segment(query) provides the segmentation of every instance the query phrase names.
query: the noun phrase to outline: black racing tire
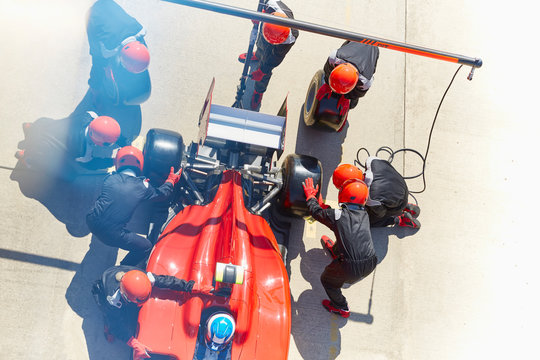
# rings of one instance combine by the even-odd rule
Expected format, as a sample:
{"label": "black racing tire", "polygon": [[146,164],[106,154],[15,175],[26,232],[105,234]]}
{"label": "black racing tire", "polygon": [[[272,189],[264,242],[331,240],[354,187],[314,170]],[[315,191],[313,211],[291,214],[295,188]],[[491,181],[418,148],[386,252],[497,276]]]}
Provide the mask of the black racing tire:
{"label": "black racing tire", "polygon": [[180,168],[183,155],[184,147],[182,136],[178,133],[173,131],[161,129],[151,129],[147,132],[145,145],[143,150],[144,158],[144,174],[150,181],[153,186],[160,186],[167,178],[170,172],[172,166],[176,172]]}
{"label": "black racing tire", "polygon": [[316,72],[309,85],[303,109],[303,115],[304,123],[309,127],[313,127],[325,131],[339,131],[343,126],[347,118],[347,114],[341,116],[336,108],[341,95],[334,93],[332,93],[330,97],[325,97],[319,101],[316,97],[316,95],[320,87],[325,83],[324,76],[324,72],[322,69]]}
{"label": "black racing tire", "polygon": [[315,116],[317,111],[318,105],[318,101],[316,97],[317,92],[320,87],[324,81],[324,71],[321,69],[315,73],[308,87],[308,90],[306,94],[306,97],[303,108],[303,117],[305,125],[309,127],[315,125],[317,121]]}
{"label": "black racing tire", "polygon": [[319,186],[319,191],[322,181],[322,166],[319,160],[315,157],[304,155],[290,154],[284,160],[282,167],[283,186],[277,199],[278,210],[285,215],[295,217],[304,217],[310,215],[306,202],[302,184],[307,178],[313,178],[314,186]]}

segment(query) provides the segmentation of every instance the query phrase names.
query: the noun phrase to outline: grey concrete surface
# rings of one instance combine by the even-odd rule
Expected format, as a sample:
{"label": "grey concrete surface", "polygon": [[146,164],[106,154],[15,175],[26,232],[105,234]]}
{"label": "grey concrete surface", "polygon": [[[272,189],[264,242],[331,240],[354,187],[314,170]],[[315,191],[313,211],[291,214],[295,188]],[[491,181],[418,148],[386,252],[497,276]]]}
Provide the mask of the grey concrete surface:
{"label": "grey concrete surface", "polygon": [[[476,71],[473,82],[465,80],[469,69],[464,67],[457,76],[439,113],[426,169],[427,191],[416,196],[422,209],[420,231],[390,228],[372,230],[380,262],[374,274],[344,291],[354,314],[347,320],[328,314],[319,304],[325,295],[318,279],[328,260],[318,242],[320,235],[328,232],[320,225],[296,221],[290,243],[289,264],[294,309],[289,359],[481,359],[535,358],[539,316],[538,306],[537,233],[536,148],[539,131],[536,87],[540,80],[533,34],[537,34],[536,16],[529,2],[381,0],[307,1],[287,0],[298,19],[484,59],[484,66]],[[9,178],[18,141],[22,139],[21,123],[43,117],[60,118],[69,115],[86,92],[90,63],[84,23],[91,0],[1,0],[0,19],[3,34],[0,49],[0,68],[4,74],[0,88],[0,205],[0,359],[128,359],[127,346],[107,343],[103,339],[101,318],[90,295],[90,283],[118,259],[116,251],[91,238],[83,218],[98,191],[99,177],[85,177],[68,190],[60,184],[45,184],[35,179],[40,188],[48,189],[39,201],[26,196],[32,189],[22,189]],[[285,153],[299,152],[320,157],[325,171],[323,193],[331,203],[337,201],[337,192],[329,182],[332,169],[342,161],[352,162],[360,146],[375,152],[380,146],[409,147],[424,153],[432,120],[442,95],[458,65],[382,49],[374,85],[349,116],[349,125],[342,134],[324,133],[305,128],[298,120],[309,80],[341,40],[302,32],[296,44],[273,76],[260,111],[276,113],[285,95],[289,93],[289,115]],[[152,127],[179,130],[187,142],[195,138],[199,112],[213,76],[216,80],[214,103],[231,106],[242,67],[235,57],[247,49],[250,21],[152,0],[117,1],[146,27],[151,56],[152,97],[143,105],[143,134]],[[422,165],[412,155],[395,159],[396,167],[407,174],[417,173]],[[228,0],[229,4],[255,9],[256,1]],[[420,180],[410,181],[412,191],[423,188]]]}

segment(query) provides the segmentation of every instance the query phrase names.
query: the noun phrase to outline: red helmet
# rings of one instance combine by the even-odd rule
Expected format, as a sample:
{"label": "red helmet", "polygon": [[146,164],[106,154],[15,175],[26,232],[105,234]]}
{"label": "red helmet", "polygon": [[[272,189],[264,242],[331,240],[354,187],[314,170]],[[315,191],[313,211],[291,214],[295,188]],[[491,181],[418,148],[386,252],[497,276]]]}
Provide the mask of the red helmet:
{"label": "red helmet", "polygon": [[115,158],[115,167],[118,172],[121,168],[130,166],[138,168],[142,173],[144,162],[144,157],[142,152],[138,149],[132,146],[125,146],[118,151]]}
{"label": "red helmet", "polygon": [[144,45],[138,41],[131,41],[124,46],[121,51],[120,59],[122,64],[124,68],[130,72],[135,73],[140,73],[146,70],[149,64],[150,58],[149,52],[145,45]]}
{"label": "red helmet", "polygon": [[107,116],[99,116],[90,122],[88,129],[88,134],[93,143],[99,146],[108,146],[114,144],[119,137],[121,133],[121,129],[117,121],[111,117]]}
{"label": "red helmet", "polygon": [[120,284],[120,291],[123,296],[129,301],[138,305],[142,305],[150,296],[152,288],[152,284],[145,273],[139,270],[130,270],[121,277]]}
{"label": "red helmet", "polygon": [[355,166],[350,164],[341,164],[333,171],[332,179],[333,183],[337,189],[340,189],[343,184],[346,180],[352,179],[356,179],[363,180],[364,176],[363,172]]}
{"label": "red helmet", "polygon": [[348,63],[344,63],[335,67],[332,71],[329,77],[329,85],[333,91],[339,94],[346,94],[355,88],[359,78],[357,69],[352,64]]}
{"label": "red helmet", "polygon": [[[263,23],[262,30],[263,36],[268,43],[276,45],[283,43],[288,37],[290,33],[290,28],[285,26],[267,23]],[[287,18],[285,14],[277,12],[270,14],[272,15]]]}
{"label": "red helmet", "polygon": [[356,179],[349,179],[343,183],[338,195],[338,203],[350,203],[362,205],[366,203],[369,193],[368,187],[362,180]]}

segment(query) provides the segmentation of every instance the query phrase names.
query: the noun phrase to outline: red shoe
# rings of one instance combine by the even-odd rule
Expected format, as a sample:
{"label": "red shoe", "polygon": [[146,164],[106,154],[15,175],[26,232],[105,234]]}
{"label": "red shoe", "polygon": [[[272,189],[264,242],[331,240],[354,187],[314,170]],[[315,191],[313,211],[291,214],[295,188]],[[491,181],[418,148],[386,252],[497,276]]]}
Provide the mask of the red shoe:
{"label": "red shoe", "polygon": [[331,301],[327,299],[326,299],[322,301],[322,304],[325,309],[331,313],[333,313],[339,315],[344,318],[348,318],[350,316],[350,312],[348,308],[342,309],[340,309],[332,305]]}
{"label": "red shoe", "polygon": [[33,123],[26,122],[25,121],[22,125],[23,132],[26,137],[28,130],[31,128],[32,124]]}
{"label": "red shoe", "polygon": [[414,228],[415,229],[419,229],[421,226],[420,222],[412,216],[412,214],[408,212],[404,212],[402,215],[397,218],[396,219],[396,223],[398,226]]}
{"label": "red shoe", "polygon": [[[244,63],[245,63],[247,57],[247,53],[243,53],[239,55],[238,60],[239,62]],[[252,56],[250,61],[257,61],[259,60],[255,53],[252,53]]]}
{"label": "red shoe", "polygon": [[323,235],[320,240],[323,247],[329,254],[334,260],[338,257],[336,255],[333,251],[333,246],[335,245],[335,241],[331,240],[330,238],[325,235]]}
{"label": "red shoe", "polygon": [[406,207],[405,207],[403,211],[411,214],[413,218],[417,218],[418,217],[420,213],[420,209],[418,205],[414,204],[408,203]]}
{"label": "red shoe", "polygon": [[255,89],[252,97],[251,100],[251,110],[256,111],[260,107],[263,95],[263,93],[258,93]]}
{"label": "red shoe", "polygon": [[23,150],[18,150],[14,155],[16,159],[21,160],[25,159],[24,158],[24,155],[25,151]]}

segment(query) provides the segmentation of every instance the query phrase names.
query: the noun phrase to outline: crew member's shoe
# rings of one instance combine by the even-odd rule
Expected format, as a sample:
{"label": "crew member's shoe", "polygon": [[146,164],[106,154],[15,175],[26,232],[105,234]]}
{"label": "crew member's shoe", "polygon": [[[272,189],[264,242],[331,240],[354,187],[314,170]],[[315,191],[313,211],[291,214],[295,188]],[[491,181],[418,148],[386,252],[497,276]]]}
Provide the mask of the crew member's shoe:
{"label": "crew member's shoe", "polygon": [[18,150],[14,155],[16,159],[21,160],[25,159],[24,158],[24,155],[25,151],[23,150]]}
{"label": "crew member's shoe", "polygon": [[415,229],[419,229],[421,226],[420,222],[416,219],[414,218],[412,214],[408,212],[404,212],[401,216],[397,217],[395,221],[398,226],[414,228]]}
{"label": "crew member's shoe", "polygon": [[[247,53],[243,53],[239,55],[238,60],[239,62],[244,63],[245,63],[247,57]],[[257,61],[259,60],[255,53],[252,53],[252,56],[250,61]]]}
{"label": "crew member's shoe", "polygon": [[420,213],[420,209],[418,205],[410,203],[408,203],[406,207],[405,207],[403,211],[411,214],[413,218],[417,218],[418,217]]}
{"label": "crew member's shoe", "polygon": [[330,300],[326,299],[325,298],[322,302],[323,307],[328,311],[331,313],[334,313],[344,318],[348,318],[350,316],[350,312],[348,308],[348,307],[341,309],[336,307],[332,304]]}
{"label": "crew member's shoe", "polygon": [[251,110],[255,111],[260,107],[263,95],[263,93],[259,93],[255,89],[252,97],[251,100]]}
{"label": "crew member's shoe", "polygon": [[31,128],[32,124],[33,123],[28,122],[24,122],[22,125],[23,132],[26,137],[28,130]]}
{"label": "crew member's shoe", "polygon": [[329,254],[332,258],[332,259],[336,259],[337,257],[335,253],[333,251],[333,247],[335,243],[335,242],[325,235],[323,235],[320,240],[323,247]]}

